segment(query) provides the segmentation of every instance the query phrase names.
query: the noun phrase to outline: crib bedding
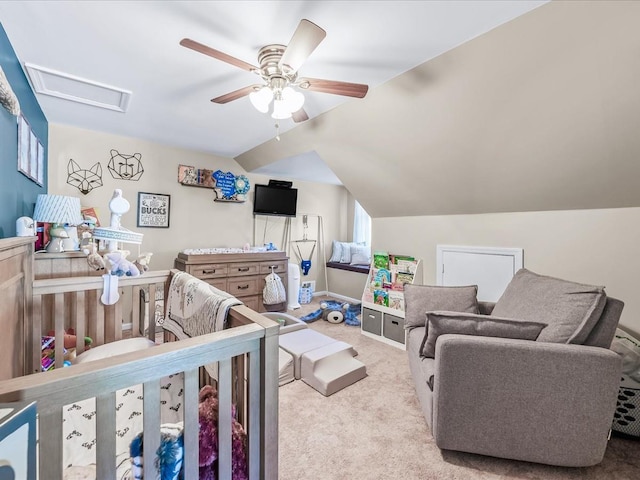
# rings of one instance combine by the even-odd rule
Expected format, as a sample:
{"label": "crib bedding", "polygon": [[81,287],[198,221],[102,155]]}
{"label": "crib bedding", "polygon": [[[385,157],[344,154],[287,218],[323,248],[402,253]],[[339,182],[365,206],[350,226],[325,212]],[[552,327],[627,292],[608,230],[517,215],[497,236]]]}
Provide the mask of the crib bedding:
{"label": "crib bedding", "polygon": [[[63,463],[64,467],[77,466],[85,466],[95,464],[96,425],[95,420],[96,411],[95,404],[95,399],[91,398],[65,406],[63,410]],[[143,389],[141,384],[133,387],[120,390],[116,393],[116,451],[118,455],[125,454],[127,459],[130,442],[137,434],[143,430]],[[182,402],[183,388],[183,375],[180,373],[163,378],[161,382],[161,422],[166,423],[177,423],[183,420]]]}
{"label": "crib bedding", "polygon": [[[68,405],[63,408],[63,464],[66,468],[73,466],[81,467],[95,464],[96,424],[95,420],[96,412],[95,399],[91,398]],[[143,428],[143,386],[139,384],[116,392],[116,454],[125,454],[127,459],[131,441]],[[183,373],[166,376],[161,380],[160,399],[161,422],[176,423],[182,421]],[[156,344],[142,336],[102,345],[84,352],[75,359],[76,364],[89,362],[125,353],[151,348]]]}

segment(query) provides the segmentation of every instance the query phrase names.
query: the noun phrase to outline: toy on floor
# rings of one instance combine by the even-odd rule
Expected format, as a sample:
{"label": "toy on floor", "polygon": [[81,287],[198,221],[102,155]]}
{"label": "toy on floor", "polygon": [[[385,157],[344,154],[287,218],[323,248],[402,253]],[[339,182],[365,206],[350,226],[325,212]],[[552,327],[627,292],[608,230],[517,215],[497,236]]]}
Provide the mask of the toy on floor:
{"label": "toy on floor", "polygon": [[321,302],[319,309],[299,319],[305,322],[310,323],[321,318],[331,323],[338,324],[344,321],[346,325],[355,326],[360,326],[360,321],[357,317],[360,312],[360,305],[352,305],[331,300]]}

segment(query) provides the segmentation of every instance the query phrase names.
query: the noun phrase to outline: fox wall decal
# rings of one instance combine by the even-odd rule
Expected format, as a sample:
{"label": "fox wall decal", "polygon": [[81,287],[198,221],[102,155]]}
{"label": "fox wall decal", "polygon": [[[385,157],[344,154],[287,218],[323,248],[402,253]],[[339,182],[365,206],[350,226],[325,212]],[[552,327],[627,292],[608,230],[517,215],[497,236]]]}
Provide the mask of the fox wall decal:
{"label": "fox wall decal", "polygon": [[103,186],[102,177],[102,168],[99,162],[93,165],[89,170],[83,169],[72,159],[70,159],[68,165],[68,174],[67,183],[77,188],[85,195],[95,188]]}

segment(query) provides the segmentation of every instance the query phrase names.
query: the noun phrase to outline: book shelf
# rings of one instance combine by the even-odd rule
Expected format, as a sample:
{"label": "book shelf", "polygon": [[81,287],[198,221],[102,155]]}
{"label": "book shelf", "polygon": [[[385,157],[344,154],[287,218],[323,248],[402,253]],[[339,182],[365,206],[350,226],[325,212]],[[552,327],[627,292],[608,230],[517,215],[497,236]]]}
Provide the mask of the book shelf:
{"label": "book shelf", "polygon": [[367,336],[404,350],[406,342],[404,326],[404,284],[422,284],[422,269],[421,260],[411,256],[392,254],[385,252],[374,252],[370,270],[362,297],[362,310],[361,333]]}

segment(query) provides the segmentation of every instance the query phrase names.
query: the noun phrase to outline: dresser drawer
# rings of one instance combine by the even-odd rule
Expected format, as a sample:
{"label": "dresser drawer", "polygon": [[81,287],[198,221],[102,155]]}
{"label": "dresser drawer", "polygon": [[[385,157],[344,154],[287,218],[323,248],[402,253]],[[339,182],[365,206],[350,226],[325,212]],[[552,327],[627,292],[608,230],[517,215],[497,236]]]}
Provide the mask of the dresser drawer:
{"label": "dresser drawer", "polygon": [[235,276],[254,275],[260,273],[260,265],[255,262],[253,263],[232,263],[228,265],[228,276]]}
{"label": "dresser drawer", "polygon": [[212,279],[207,279],[203,280],[205,281],[209,284],[218,289],[226,292],[227,291],[228,283],[227,278],[216,278]]}
{"label": "dresser drawer", "polygon": [[204,279],[220,277],[227,277],[227,264],[204,264],[202,265],[193,265],[189,267],[189,273],[197,278]]}
{"label": "dresser drawer", "polygon": [[287,261],[281,261],[279,262],[264,262],[260,263],[260,273],[266,275],[272,273],[271,267],[274,267],[272,272],[279,274],[287,274],[287,265],[288,265]]}
{"label": "dresser drawer", "polygon": [[255,295],[261,292],[263,281],[263,279],[259,277],[254,276],[252,277],[237,277],[229,278],[227,284],[227,291],[232,295],[237,297],[251,295]]}
{"label": "dresser drawer", "polygon": [[245,306],[255,311],[259,311],[259,308],[262,303],[260,300],[261,297],[255,295],[252,296],[246,297],[242,297],[241,299]]}

